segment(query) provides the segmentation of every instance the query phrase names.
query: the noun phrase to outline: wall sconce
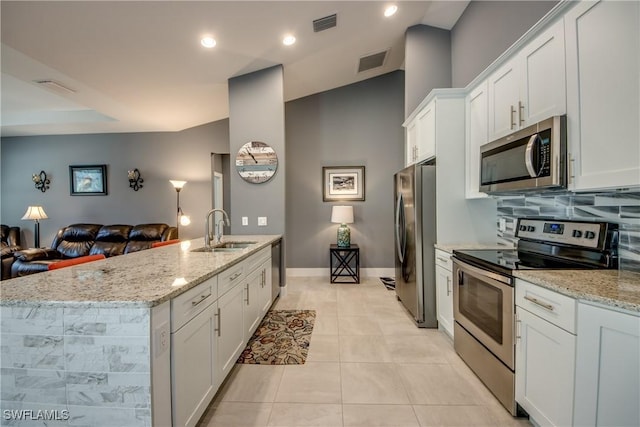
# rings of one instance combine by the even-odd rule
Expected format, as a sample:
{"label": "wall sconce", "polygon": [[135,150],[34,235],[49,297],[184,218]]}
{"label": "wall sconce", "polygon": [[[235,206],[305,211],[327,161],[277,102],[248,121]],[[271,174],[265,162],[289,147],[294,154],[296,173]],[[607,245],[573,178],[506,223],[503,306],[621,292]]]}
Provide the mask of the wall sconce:
{"label": "wall sconce", "polygon": [[141,177],[139,170],[136,168],[133,170],[129,170],[128,173],[129,186],[135,191],[137,191],[144,186],[142,184],[144,181]]}
{"label": "wall sconce", "polygon": [[186,181],[169,180],[174,187],[176,191],[177,195],[177,226],[176,224],[177,232],[178,237],[179,235],[179,226],[181,225],[186,226],[190,224],[190,218],[184,214],[180,206],[179,201],[179,193],[186,183]]}
{"label": "wall sconce", "polygon": [[49,187],[50,181],[46,174],[43,170],[38,174],[33,174],[32,176],[32,180],[35,184],[35,188],[43,192],[44,193]]}

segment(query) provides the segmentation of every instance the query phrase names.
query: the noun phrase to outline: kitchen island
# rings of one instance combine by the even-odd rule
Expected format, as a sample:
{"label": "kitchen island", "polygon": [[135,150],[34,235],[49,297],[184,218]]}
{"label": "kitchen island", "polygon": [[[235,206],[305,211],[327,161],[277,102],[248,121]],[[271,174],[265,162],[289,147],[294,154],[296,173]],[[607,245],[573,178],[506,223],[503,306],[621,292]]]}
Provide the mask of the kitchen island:
{"label": "kitchen island", "polygon": [[[159,426],[172,424],[172,351],[174,329],[181,327],[172,314],[173,302],[205,285],[211,290],[202,297],[218,298],[217,279],[233,269],[238,282],[245,277],[240,267],[258,253],[270,253],[271,244],[282,238],[278,235],[225,236],[225,241],[253,242],[244,249],[215,252],[193,252],[204,245],[203,238],[56,270],[0,282],[2,397],[2,425],[32,425],[43,420],[55,420],[59,425],[96,426]],[[199,301],[190,303],[192,307],[200,306]],[[232,286],[226,286],[224,292],[231,292]],[[224,379],[216,378],[217,386]],[[268,275],[262,273],[263,283]]]}

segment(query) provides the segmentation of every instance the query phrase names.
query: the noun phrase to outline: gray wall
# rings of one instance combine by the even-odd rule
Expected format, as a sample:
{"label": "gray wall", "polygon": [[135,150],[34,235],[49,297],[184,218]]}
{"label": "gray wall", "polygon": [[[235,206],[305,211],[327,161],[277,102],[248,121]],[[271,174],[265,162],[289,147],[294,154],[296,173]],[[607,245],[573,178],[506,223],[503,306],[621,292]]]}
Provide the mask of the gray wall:
{"label": "gray wall", "polygon": [[407,118],[433,88],[451,88],[451,77],[452,73],[451,62],[451,42],[450,31],[424,25],[418,25],[407,28],[405,42],[405,118]]}
{"label": "gray wall", "polygon": [[[231,229],[233,234],[285,234],[285,127],[283,83],[283,66],[276,66],[267,69],[234,78],[229,80],[230,142],[231,171],[230,176],[231,200]],[[275,175],[267,182],[259,184],[246,183],[235,171],[235,155],[244,143],[255,140],[267,143],[274,149],[278,157],[279,165]],[[257,216],[267,216],[268,222],[267,227],[257,227]],[[241,226],[241,216],[249,216],[249,226]]]}
{"label": "gray wall", "polygon": [[[176,225],[176,193],[168,179],[186,180],[187,184],[180,194],[180,203],[183,211],[192,218],[192,225],[180,228],[180,236],[186,239],[203,236],[204,215],[211,205],[211,152],[228,152],[228,120],[225,119],[179,132],[45,136],[1,138],[1,223],[22,227],[24,246],[33,246],[33,222],[20,220],[28,205],[42,205],[49,218],[40,222],[41,246],[49,246],[58,229],[71,223],[82,222],[113,224],[117,223],[134,224],[154,222],[163,222]],[[108,196],[70,196],[68,165],[83,165],[88,164],[107,164]],[[44,169],[51,180],[50,189],[44,193],[35,188],[30,176]],[[136,192],[128,186],[127,170],[138,167],[144,180],[143,187]]]}
{"label": "gray wall", "polygon": [[[365,268],[390,268],[394,267],[393,224],[393,174],[402,168],[404,138],[402,124],[404,116],[404,72],[398,71],[333,90],[291,101],[286,104],[287,162],[286,198],[287,212],[287,268],[328,268],[330,244],[336,241],[337,224],[330,223],[331,207],[337,204],[348,204],[354,206],[355,223],[351,225],[351,241],[361,247],[361,266]],[[351,202],[322,202],[322,166],[358,166],[365,165],[366,185],[365,201]]]}
{"label": "gray wall", "polygon": [[488,66],[550,10],[556,5],[557,1],[471,1],[458,21],[451,31],[451,47],[452,81],[453,87],[464,87],[469,83]]}

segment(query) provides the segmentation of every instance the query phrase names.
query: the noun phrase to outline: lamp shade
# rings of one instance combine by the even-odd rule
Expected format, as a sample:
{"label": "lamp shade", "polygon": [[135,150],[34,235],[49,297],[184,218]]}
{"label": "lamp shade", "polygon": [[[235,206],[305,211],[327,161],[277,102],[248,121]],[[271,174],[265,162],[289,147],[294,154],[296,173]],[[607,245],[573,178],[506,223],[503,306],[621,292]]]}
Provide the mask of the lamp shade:
{"label": "lamp shade", "polygon": [[24,215],[21,219],[24,220],[33,220],[48,219],[48,217],[41,206],[29,206],[27,209],[26,213]]}
{"label": "lamp shade", "polygon": [[177,191],[183,188],[186,183],[186,181],[172,180],[170,180],[171,183]]}
{"label": "lamp shade", "polygon": [[331,223],[343,223],[345,224],[354,222],[353,210],[353,206],[333,206],[332,208]]}

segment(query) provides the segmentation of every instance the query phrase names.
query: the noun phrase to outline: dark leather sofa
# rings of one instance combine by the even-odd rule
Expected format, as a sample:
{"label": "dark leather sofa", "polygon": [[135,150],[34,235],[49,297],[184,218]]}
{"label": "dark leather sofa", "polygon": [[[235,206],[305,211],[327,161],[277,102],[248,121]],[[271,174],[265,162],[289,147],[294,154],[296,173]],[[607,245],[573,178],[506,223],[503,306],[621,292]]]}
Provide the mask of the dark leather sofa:
{"label": "dark leather sofa", "polygon": [[6,225],[0,225],[0,237],[1,259],[1,265],[0,280],[10,279],[11,275],[11,267],[14,261],[14,253],[22,249],[20,245],[20,227],[10,227]]}
{"label": "dark leather sofa", "polygon": [[158,223],[157,224],[123,225],[75,224],[61,228],[56,235],[50,248],[38,248],[22,250],[14,253],[15,260],[11,268],[11,277],[15,278],[48,270],[49,264],[72,258],[90,255],[103,254],[107,257],[116,256],[151,248],[154,242],[171,240],[177,238],[177,229],[166,224]]}

